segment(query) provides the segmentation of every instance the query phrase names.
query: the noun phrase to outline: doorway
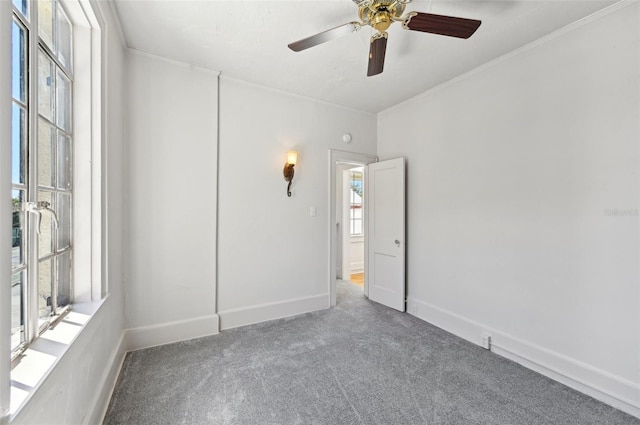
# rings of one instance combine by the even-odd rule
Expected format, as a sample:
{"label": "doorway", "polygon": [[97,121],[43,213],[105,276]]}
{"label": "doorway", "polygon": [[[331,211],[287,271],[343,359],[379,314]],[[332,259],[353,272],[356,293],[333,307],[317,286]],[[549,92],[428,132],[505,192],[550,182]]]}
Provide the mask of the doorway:
{"label": "doorway", "polygon": [[365,236],[364,207],[364,167],[350,164],[339,164],[339,170],[343,166],[350,167],[342,172],[342,203],[338,198],[338,228],[342,228],[341,235],[341,243],[338,243],[337,261],[342,265],[342,272],[338,266],[337,277],[350,282],[364,290],[364,240]]}
{"label": "doorway", "polygon": [[[336,279],[350,280],[352,270],[356,271],[360,268],[364,278],[363,287],[364,296],[368,296],[367,280],[365,275],[367,254],[367,240],[363,225],[366,221],[366,209],[363,204],[366,200],[366,165],[378,161],[376,156],[334,150],[330,150],[329,161],[329,236],[330,240],[329,259],[329,306],[335,306],[337,301]],[[355,233],[360,233],[359,238],[362,251],[362,261],[352,261],[351,248],[352,225]],[[350,179],[351,170],[359,170],[361,183],[355,183],[357,189],[352,191]],[[351,214],[351,200],[354,193],[359,196],[353,196],[353,202],[363,201],[356,214]],[[356,248],[354,252],[358,253],[360,248]]]}

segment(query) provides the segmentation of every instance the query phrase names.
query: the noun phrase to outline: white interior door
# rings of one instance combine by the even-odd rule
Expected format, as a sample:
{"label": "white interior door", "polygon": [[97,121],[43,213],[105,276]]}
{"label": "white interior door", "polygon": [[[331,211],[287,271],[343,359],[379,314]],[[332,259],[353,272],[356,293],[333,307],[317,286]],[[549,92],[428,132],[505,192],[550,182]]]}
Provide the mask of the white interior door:
{"label": "white interior door", "polygon": [[400,311],[405,311],[405,173],[404,158],[398,158],[368,165],[367,179],[368,213],[367,235],[369,243],[366,279],[368,283],[369,299]]}

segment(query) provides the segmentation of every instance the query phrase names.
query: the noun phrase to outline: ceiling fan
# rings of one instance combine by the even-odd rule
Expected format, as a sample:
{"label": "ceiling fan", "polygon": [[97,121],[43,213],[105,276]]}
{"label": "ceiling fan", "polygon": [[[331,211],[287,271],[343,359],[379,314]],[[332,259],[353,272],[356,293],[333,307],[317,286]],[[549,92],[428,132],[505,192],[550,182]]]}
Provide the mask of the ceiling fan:
{"label": "ceiling fan", "polygon": [[373,76],[383,72],[388,34],[386,30],[395,22],[401,22],[404,29],[467,39],[480,27],[481,21],[477,20],[418,12],[410,12],[403,16],[406,6],[413,0],[353,0],[359,9],[360,22],[351,22],[292,43],[287,46],[292,50],[298,52],[334,39],[357,31],[364,26],[370,26],[378,32],[371,37],[367,76]]}

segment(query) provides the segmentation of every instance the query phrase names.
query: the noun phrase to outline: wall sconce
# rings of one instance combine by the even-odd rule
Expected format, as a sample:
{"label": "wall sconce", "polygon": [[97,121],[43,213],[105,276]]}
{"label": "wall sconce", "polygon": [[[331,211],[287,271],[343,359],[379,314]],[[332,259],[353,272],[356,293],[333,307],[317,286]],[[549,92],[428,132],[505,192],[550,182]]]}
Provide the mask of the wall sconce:
{"label": "wall sconce", "polygon": [[283,172],[285,181],[289,182],[288,183],[287,190],[287,197],[291,197],[290,187],[291,187],[292,180],[294,176],[294,167],[297,161],[297,151],[288,151],[287,154],[287,161],[284,166]]}

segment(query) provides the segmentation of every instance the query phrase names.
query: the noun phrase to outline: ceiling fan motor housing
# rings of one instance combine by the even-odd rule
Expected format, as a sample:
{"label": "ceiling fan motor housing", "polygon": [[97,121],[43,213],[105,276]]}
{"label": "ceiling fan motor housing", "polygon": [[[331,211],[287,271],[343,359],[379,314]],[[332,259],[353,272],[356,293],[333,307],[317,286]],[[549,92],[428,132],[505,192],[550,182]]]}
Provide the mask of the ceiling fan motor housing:
{"label": "ceiling fan motor housing", "polygon": [[395,17],[397,21],[401,16],[405,8],[405,4],[395,0],[375,0],[362,4],[359,8],[359,13],[361,21],[369,25],[380,32],[386,31],[393,22]]}

